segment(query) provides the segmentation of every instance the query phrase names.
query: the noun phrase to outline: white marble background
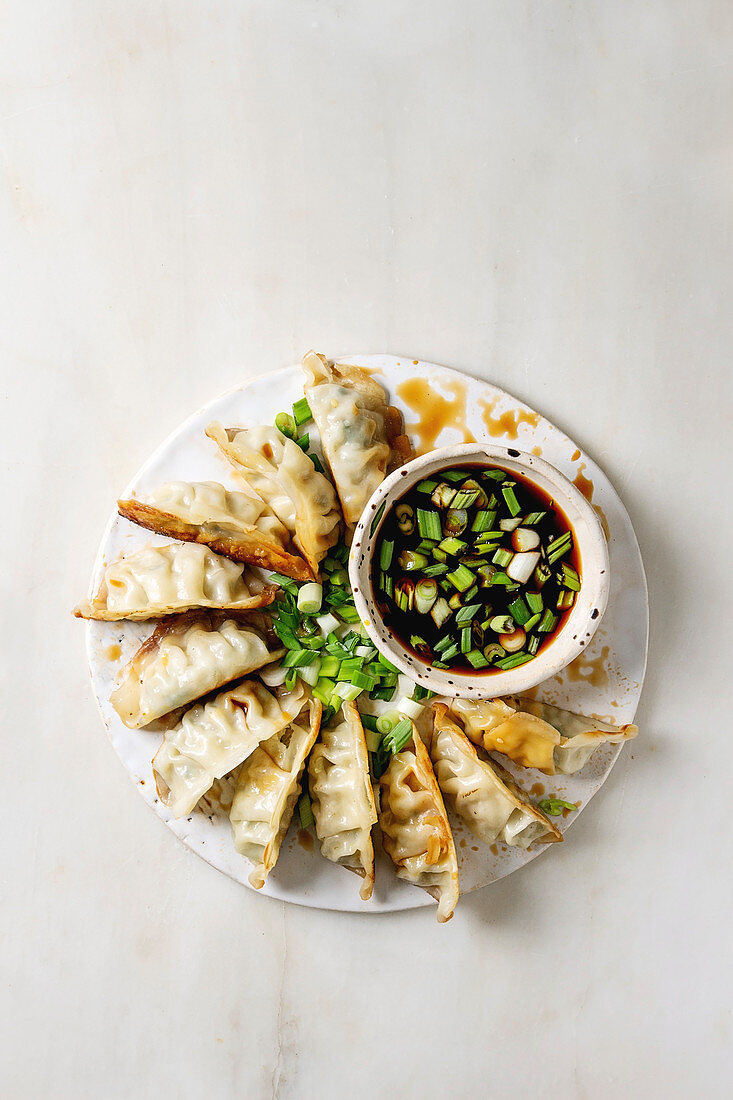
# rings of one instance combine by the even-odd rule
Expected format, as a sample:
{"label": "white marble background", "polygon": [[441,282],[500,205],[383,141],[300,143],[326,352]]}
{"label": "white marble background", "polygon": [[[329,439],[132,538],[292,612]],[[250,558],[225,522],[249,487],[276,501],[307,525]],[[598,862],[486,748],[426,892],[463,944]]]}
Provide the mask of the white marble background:
{"label": "white marble background", "polygon": [[[346,0],[5,0],[0,18],[0,311],[2,450],[2,885],[0,1094],[10,1098],[278,1097],[282,1100],[382,1097],[605,1098],[730,1096],[731,1038],[730,706],[731,520],[731,123],[733,12],[724,0],[566,3],[484,0],[350,3]],[[493,380],[540,409],[588,449],[612,477],[634,519],[649,572],[652,607],[651,665],[639,718],[643,732],[563,845],[507,880],[463,900],[452,923],[439,928],[430,909],[367,919],[287,907],[240,888],[187,852],[145,807],[107,743],[87,684],[82,627],[67,612],[85,588],[98,539],[116,493],[164,435],[203,401],[253,373],[293,362],[311,344],[333,355],[384,350],[445,363]]]}

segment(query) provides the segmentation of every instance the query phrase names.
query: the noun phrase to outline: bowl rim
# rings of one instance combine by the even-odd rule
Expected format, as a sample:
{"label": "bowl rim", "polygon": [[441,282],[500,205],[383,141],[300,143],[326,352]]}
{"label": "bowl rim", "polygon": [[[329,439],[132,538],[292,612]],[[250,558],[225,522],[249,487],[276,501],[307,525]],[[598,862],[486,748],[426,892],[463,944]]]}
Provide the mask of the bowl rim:
{"label": "bowl rim", "polygon": [[[516,448],[492,443],[464,443],[438,448],[411,460],[388,475],[371,496],[355,528],[349,556],[349,577],[358,614],[372,642],[382,655],[413,681],[441,695],[486,698],[520,694],[556,674],[584,652],[601,622],[607,605],[610,582],[609,552],[601,521],[592,505],[566,475],[542,458]],[[487,673],[435,669],[413,652],[408,652],[388,629],[381,616],[372,592],[371,577],[372,553],[389,507],[423,477],[426,470],[455,465],[470,459],[514,467],[528,480],[553,496],[566,515],[577,542],[583,577],[580,596],[562,628],[547,647],[533,660],[510,670]]]}

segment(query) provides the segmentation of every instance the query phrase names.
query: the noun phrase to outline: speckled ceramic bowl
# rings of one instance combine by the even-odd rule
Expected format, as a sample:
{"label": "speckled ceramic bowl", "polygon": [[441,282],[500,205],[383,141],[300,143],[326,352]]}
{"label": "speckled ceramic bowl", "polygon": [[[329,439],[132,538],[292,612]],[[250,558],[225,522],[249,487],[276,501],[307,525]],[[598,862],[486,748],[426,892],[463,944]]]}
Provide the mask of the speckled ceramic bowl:
{"label": "speckled ceramic bowl", "polygon": [[[381,653],[406,675],[431,690],[446,696],[491,697],[521,693],[554,675],[583,652],[598,626],[606,606],[609,588],[609,555],[601,523],[594,509],[576,487],[560,472],[541,458],[503,446],[464,444],[435,450],[408,463],[390,475],[373,494],[356,528],[349,558],[349,574],[357,609],[370,637]],[[375,600],[371,577],[372,554],[385,516],[391,507],[414,485],[442,468],[463,463],[492,463],[523,476],[554,499],[570,523],[580,561],[582,582],[575,604],[565,623],[549,644],[532,660],[511,670],[485,672],[436,669],[401,644],[384,623]]]}

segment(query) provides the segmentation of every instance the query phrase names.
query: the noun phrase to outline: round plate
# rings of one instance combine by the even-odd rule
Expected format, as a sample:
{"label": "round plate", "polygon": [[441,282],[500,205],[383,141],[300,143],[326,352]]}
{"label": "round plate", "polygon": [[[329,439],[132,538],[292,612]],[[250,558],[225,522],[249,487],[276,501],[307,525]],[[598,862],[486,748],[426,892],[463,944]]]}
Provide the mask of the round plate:
{"label": "round plate", "polygon": [[[402,411],[417,454],[456,442],[501,442],[543,457],[578,485],[597,510],[609,540],[611,587],[606,614],[586,653],[529,694],[576,712],[621,724],[633,721],[645,673],[648,630],[647,590],[641,556],[629,516],[606,476],[568,437],[543,417],[495,386],[437,365],[382,354],[341,360],[369,369],[388,390],[391,401]],[[225,815],[197,812],[176,822],[157,798],[151,765],[161,734],[126,729],[109,703],[117,675],[155,624],[89,622],[87,648],[94,693],[114,747],[145,800],[186,845],[213,866],[247,886],[251,865],[235,851]],[[232,485],[227,466],[203,431],[212,419],[233,427],[272,423],[276,414],[303,395],[302,374],[298,366],[260,376],[214,400],[187,420],[161,444],[121,495],[144,494],[171,480],[216,480]],[[373,899],[362,903],[358,893],[359,878],[322,858],[312,834],[297,830],[293,823],[276,866],[261,891],[271,897],[320,908],[373,913],[436,904],[425,892],[398,880],[388,859],[379,851]],[[528,851],[480,843],[451,815],[458,856],[461,890],[465,894],[499,879],[538,856],[544,847]],[[605,745],[577,775],[549,777],[530,770],[511,769],[534,798],[554,794],[585,807],[604,782],[623,745]],[[114,514],[108,522],[96,560],[92,588],[106,564],[145,545],[168,542]],[[578,813],[557,820],[561,831],[567,831]]]}

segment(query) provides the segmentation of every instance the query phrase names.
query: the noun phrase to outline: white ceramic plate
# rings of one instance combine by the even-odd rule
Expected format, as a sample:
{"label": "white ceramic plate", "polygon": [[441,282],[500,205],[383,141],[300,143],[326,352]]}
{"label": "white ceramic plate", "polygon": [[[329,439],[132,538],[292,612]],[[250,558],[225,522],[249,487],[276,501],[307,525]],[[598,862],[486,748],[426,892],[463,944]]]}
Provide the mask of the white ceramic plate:
{"label": "white ceramic plate", "polygon": [[[417,453],[456,442],[496,441],[541,455],[584,489],[601,515],[609,537],[611,588],[607,611],[588,651],[568,668],[533,691],[538,698],[573,711],[623,724],[633,721],[644,678],[648,631],[647,589],[640,552],[628,514],[602,470],[551,423],[495,386],[432,364],[383,355],[352,357],[344,361],[371,369],[403,413]],[[161,735],[126,729],[108,702],[118,673],[154,624],[92,622],[88,624],[87,647],[93,687],[111,742],[145,800],[187,846],[215,867],[245,885],[252,866],[234,851],[227,818],[198,812],[176,822],[157,798],[150,765]],[[293,367],[260,376],[214,400],[179,427],[153,454],[120,496],[149,492],[167,480],[217,480],[231,484],[230,473],[203,429],[213,419],[230,426],[269,423],[303,394],[301,368]],[[262,891],[269,896],[319,908],[372,912],[388,911],[435,904],[427,894],[398,880],[385,856],[378,856],[375,892],[369,903],[359,900],[359,878],[322,858],[311,835],[301,834],[293,823],[279,860]],[[539,855],[547,846],[530,851],[480,843],[452,817],[463,893],[496,881]],[[604,782],[623,746],[604,746],[576,776],[546,777],[537,772],[512,769],[535,798],[554,793],[585,808]],[[112,513],[95,563],[94,586],[103,567],[122,553],[165,541]],[[557,821],[563,832],[570,827],[577,813]]]}

